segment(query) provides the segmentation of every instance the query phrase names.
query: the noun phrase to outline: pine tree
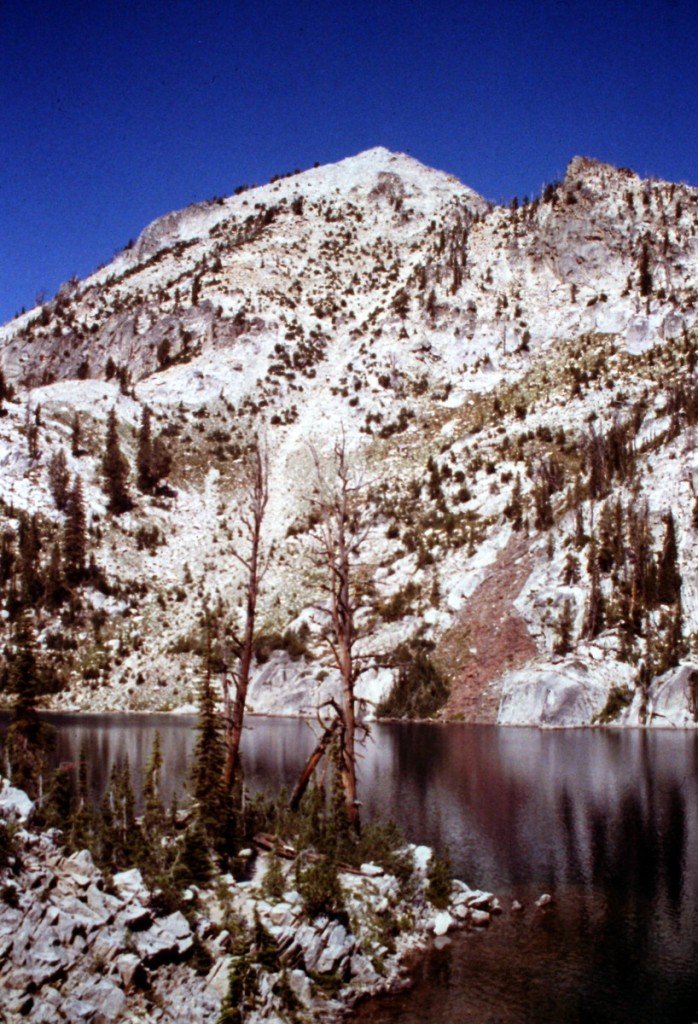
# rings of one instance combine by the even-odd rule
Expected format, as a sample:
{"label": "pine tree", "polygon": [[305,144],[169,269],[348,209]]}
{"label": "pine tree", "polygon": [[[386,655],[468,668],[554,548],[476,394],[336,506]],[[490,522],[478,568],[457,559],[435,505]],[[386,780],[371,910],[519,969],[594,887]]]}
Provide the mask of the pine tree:
{"label": "pine tree", "polygon": [[92,847],[95,827],[95,818],[89,796],[88,769],[87,754],[83,744],[80,751],[78,770],[78,780],[76,798],[71,822],[70,839],[72,848],[76,850]]}
{"label": "pine tree", "polygon": [[109,790],[102,807],[101,842],[104,862],[109,866],[119,868],[126,868],[132,865],[138,852],[140,837],[135,818],[135,801],[132,785],[129,759],[127,755],[122,762],[114,764],[111,773]]}
{"label": "pine tree", "polygon": [[45,590],[47,603],[54,608],[58,607],[68,595],[63,567],[63,560],[60,545],[57,541],[53,544],[45,579]]}
{"label": "pine tree", "polygon": [[152,454],[151,415],[150,408],[146,405],[142,410],[141,423],[138,438],[138,444],[136,464],[137,470],[137,484],[140,490],[148,493],[152,488],[151,464]]}
{"label": "pine tree", "polygon": [[155,736],[146,768],[142,791],[144,807],[143,822],[144,839],[154,855],[164,832],[166,818],[165,809],[160,796],[161,775],[163,760],[160,735],[159,730]]}
{"label": "pine tree", "polygon": [[30,516],[24,513],[20,516],[19,542],[20,598],[25,606],[35,606],[43,595],[43,584],[40,559],[41,544],[40,533],[37,514]]}
{"label": "pine tree", "polygon": [[80,418],[78,413],[76,410],[73,417],[71,432],[71,452],[74,457],[80,457],[83,453],[81,445],[82,443],[82,434]]}
{"label": "pine tree", "polygon": [[602,632],[605,622],[605,600],[601,588],[600,574],[596,544],[593,538],[590,543],[590,549],[588,559],[588,568],[591,579],[591,583],[588,607],[583,630],[583,635],[592,639]]}
{"label": "pine tree", "polygon": [[162,436],[152,437],[150,407],[144,406],[138,438],[137,467],[137,482],[139,489],[145,493],[152,493],[163,478],[168,476],[171,469],[171,457]]}
{"label": "pine tree", "polygon": [[573,629],[572,601],[568,598],[565,598],[559,618],[555,629],[557,636],[553,649],[555,654],[566,656],[572,649]]}
{"label": "pine tree", "polygon": [[229,804],[223,783],[225,756],[225,746],[211,686],[210,655],[210,630],[207,630],[207,661],[199,689],[197,735],[190,776],[190,782],[194,803],[194,818],[200,833],[204,836],[208,850],[222,854],[228,846],[230,837],[227,833],[232,823]]}
{"label": "pine tree", "polygon": [[657,581],[657,601],[663,605],[674,605],[680,598],[682,580],[678,568],[678,555],[674,517],[672,513],[668,512],[664,519],[666,530],[662,551],[659,562]]}
{"label": "pine tree", "polygon": [[121,451],[118,438],[117,425],[115,410],[112,406],[108,420],[106,442],[102,463],[105,491],[109,500],[109,510],[116,515],[120,514],[131,509],[133,505],[128,488],[129,473],[127,460]]}
{"label": "pine tree", "polygon": [[60,449],[52,455],[48,467],[48,478],[50,491],[57,509],[61,511],[65,510],[68,500],[70,476],[67,465],[67,461],[64,449]]}
{"label": "pine tree", "polygon": [[523,499],[520,474],[517,473],[516,479],[512,488],[510,501],[505,512],[512,522],[512,527],[515,532],[521,531],[523,525]]}
{"label": "pine tree", "polygon": [[37,408],[33,415],[30,404],[27,403],[25,421],[25,432],[27,440],[28,450],[28,454],[31,461],[38,459],[39,453],[39,429],[41,424],[40,407]]}
{"label": "pine tree", "polygon": [[647,242],[644,242],[642,248],[638,266],[639,288],[641,296],[648,297],[652,294],[653,280],[650,265],[649,248]]}
{"label": "pine tree", "polygon": [[74,585],[79,583],[84,579],[86,566],[87,539],[86,513],[81,478],[77,474],[74,485],[69,495],[68,500],[63,535],[63,546],[65,573],[68,582]]}
{"label": "pine tree", "polygon": [[15,572],[17,560],[17,553],[15,545],[16,538],[14,532],[10,529],[5,529],[0,538],[0,585],[4,587],[8,584],[13,577]]}
{"label": "pine tree", "polygon": [[13,783],[23,789],[32,797],[41,795],[43,788],[43,776],[46,769],[48,753],[52,745],[54,730],[40,721],[38,714],[39,697],[49,689],[45,673],[38,657],[35,630],[28,611],[23,610],[20,614],[14,629],[12,648],[8,655],[4,681],[6,690],[13,696],[13,716],[7,735],[7,751],[12,773]]}

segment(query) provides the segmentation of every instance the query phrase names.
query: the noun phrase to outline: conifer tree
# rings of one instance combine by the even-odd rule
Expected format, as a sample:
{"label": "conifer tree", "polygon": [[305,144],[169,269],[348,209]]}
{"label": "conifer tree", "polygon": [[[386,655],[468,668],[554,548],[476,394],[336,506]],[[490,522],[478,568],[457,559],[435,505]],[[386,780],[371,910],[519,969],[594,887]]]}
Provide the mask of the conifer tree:
{"label": "conifer tree", "polygon": [[137,464],[137,484],[140,490],[146,493],[152,493],[161,481],[169,475],[172,463],[171,456],[161,435],[152,437],[151,414],[149,407],[145,405],[143,409],[138,439]]}
{"label": "conifer tree", "polygon": [[52,775],[45,802],[41,809],[41,824],[49,828],[57,828],[64,832],[69,832],[74,813],[75,791],[71,770],[65,766],[60,766]]}
{"label": "conifer tree", "polygon": [[142,792],[144,805],[143,824],[144,837],[150,849],[154,852],[164,831],[166,814],[160,795],[161,775],[163,761],[160,734],[157,730],[146,768]]}
{"label": "conifer tree", "polygon": [[63,546],[65,573],[68,582],[74,585],[84,580],[86,566],[87,542],[86,512],[81,477],[76,475],[75,482],[68,498],[63,535]]}
{"label": "conifer tree", "polygon": [[114,764],[111,772],[109,792],[103,805],[102,822],[102,848],[108,865],[119,868],[129,867],[133,862],[138,851],[139,832],[136,826],[135,815],[135,801],[132,785],[129,759],[126,754],[122,762]]}
{"label": "conifer tree", "polygon": [[33,606],[37,603],[43,594],[43,585],[40,560],[41,541],[37,514],[30,516],[24,512],[20,517],[19,538],[20,597],[23,604]]}
{"label": "conifer tree", "polygon": [[105,491],[109,500],[109,510],[116,515],[130,510],[133,506],[128,487],[129,470],[127,461],[121,450],[119,443],[115,408],[113,406],[108,417],[106,443],[102,463]]}
{"label": "conifer tree", "polygon": [[67,465],[67,461],[64,449],[60,449],[52,455],[48,467],[48,478],[50,491],[57,509],[61,511],[65,510],[68,500],[70,476]]}
{"label": "conifer tree", "polygon": [[52,546],[50,558],[46,573],[45,584],[46,602],[52,607],[58,607],[68,595],[63,567],[63,558],[60,545],[57,541]]}
{"label": "conifer tree", "polygon": [[26,408],[25,425],[25,432],[27,440],[28,450],[28,454],[31,461],[35,461],[39,455],[39,429],[41,424],[40,407],[38,407],[32,415],[31,405],[28,403]]}
{"label": "conifer tree", "polygon": [[225,761],[225,747],[218,715],[212,690],[210,656],[211,650],[210,627],[207,623],[207,661],[199,688],[198,707],[197,735],[190,776],[191,789],[194,800],[194,819],[197,827],[205,838],[208,851],[219,853],[225,852],[230,840],[229,829],[232,823],[227,796],[223,781],[223,772]]}
{"label": "conifer tree", "polygon": [[4,586],[8,584],[14,575],[17,561],[17,553],[15,545],[15,536],[14,531],[10,529],[5,529],[0,538],[0,585]]}
{"label": "conifer tree", "polygon": [[36,635],[29,612],[25,608],[20,613],[14,629],[12,647],[8,654],[4,677],[4,687],[12,696],[13,717],[7,735],[7,750],[14,784],[25,790],[32,798],[42,794],[43,778],[47,763],[47,756],[52,744],[54,730],[40,721],[38,714],[39,699],[48,689],[48,683],[37,653]]}
{"label": "conifer tree", "polygon": [[553,649],[555,654],[564,656],[572,650],[572,641],[573,637],[572,633],[573,627],[572,604],[570,598],[565,598],[559,618],[556,625],[556,630],[557,637]]}
{"label": "conifer tree", "polygon": [[73,417],[71,432],[71,452],[74,457],[80,457],[83,453],[81,445],[82,445],[82,432],[80,418],[78,413],[76,410]]}
{"label": "conifer tree", "polygon": [[666,530],[658,568],[657,583],[657,601],[663,605],[674,605],[680,598],[682,580],[678,568],[678,556],[674,518],[671,511],[666,514],[664,521]]}
{"label": "conifer tree", "polygon": [[523,526],[523,499],[520,474],[517,473],[515,482],[512,489],[511,496],[506,512],[512,523],[512,529],[516,532],[520,531]]}
{"label": "conifer tree", "polygon": [[87,756],[84,744],[80,751],[78,770],[78,780],[75,804],[72,816],[70,835],[71,846],[76,850],[92,847],[94,834],[95,820],[89,795],[88,770]]}
{"label": "conifer tree", "polygon": [[152,453],[151,418],[150,408],[146,405],[142,409],[141,423],[138,438],[138,444],[136,464],[137,472],[137,484],[140,490],[148,493],[152,487],[151,465]]}
{"label": "conifer tree", "polygon": [[605,622],[605,601],[601,587],[600,573],[596,543],[592,538],[588,559],[588,568],[591,579],[591,583],[587,613],[584,624],[583,635],[591,639],[595,638],[603,630]]}

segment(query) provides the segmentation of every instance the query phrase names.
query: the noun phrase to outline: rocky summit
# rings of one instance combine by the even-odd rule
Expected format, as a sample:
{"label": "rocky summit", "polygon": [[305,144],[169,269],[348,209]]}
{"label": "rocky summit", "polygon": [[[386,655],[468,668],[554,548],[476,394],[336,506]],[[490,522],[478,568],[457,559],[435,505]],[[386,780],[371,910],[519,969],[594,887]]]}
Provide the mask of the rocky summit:
{"label": "rocky summit", "polygon": [[[471,721],[568,726],[591,724],[693,725],[698,717],[696,546],[698,519],[696,486],[698,191],[579,157],[535,199],[495,206],[447,174],[381,148],[163,216],[90,278],[68,281],[52,300],[0,328],[1,391],[0,460],[2,627],[9,653],[21,609],[31,609],[37,649],[51,670],[52,707],[143,710],[188,708],[194,700],[202,650],[202,614],[214,615],[224,636],[244,614],[240,564],[241,490],[247,451],[261,443],[270,455],[270,493],[264,540],[269,562],[260,593],[261,630],[248,702],[251,711],[307,715],[336,690],[338,674],[323,658],[322,592],[310,553],[316,464],[326,465],[339,439],[347,447],[369,529],[355,560],[367,667],[359,686],[370,714],[434,716]],[[123,468],[106,469],[109,431]],[[116,502],[105,477],[118,472],[123,502]],[[79,477],[84,527],[74,494]]]}

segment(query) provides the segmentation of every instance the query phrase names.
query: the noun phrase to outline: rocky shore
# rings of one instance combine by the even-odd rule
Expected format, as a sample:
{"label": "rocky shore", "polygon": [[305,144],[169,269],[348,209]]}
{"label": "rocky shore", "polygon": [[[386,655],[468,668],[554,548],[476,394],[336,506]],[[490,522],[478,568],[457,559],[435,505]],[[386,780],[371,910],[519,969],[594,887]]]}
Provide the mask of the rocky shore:
{"label": "rocky shore", "polygon": [[36,832],[31,829],[31,801],[5,782],[0,790],[0,818],[14,835],[8,864],[0,873],[0,1022],[123,1024],[170,1022],[212,1024],[220,1018],[247,1022],[330,1021],[341,1018],[360,998],[408,985],[408,963],[434,939],[457,927],[483,927],[500,908],[495,897],[454,881],[447,906],[437,910],[427,899],[430,848],[411,847],[414,870],[407,884],[372,863],[339,874],[346,913],[310,919],[295,885],[291,863],[283,863],[278,897],[270,898],[264,884],[269,855],[258,854],[251,879],[241,882],[226,874],[205,890],[193,886],[184,893],[181,910],[159,912],[157,894],[147,889],[137,868],[109,876],[97,869],[88,850],[66,856],[60,831]]}

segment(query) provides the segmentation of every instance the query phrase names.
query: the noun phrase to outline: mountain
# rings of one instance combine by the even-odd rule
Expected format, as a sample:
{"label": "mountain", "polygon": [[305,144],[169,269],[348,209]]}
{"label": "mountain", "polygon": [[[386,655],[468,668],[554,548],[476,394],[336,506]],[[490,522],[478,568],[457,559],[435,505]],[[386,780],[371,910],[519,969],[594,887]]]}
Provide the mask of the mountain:
{"label": "mountain", "polygon": [[[32,605],[39,643],[65,685],[51,700],[54,707],[169,709],[191,706],[201,665],[203,607],[220,623],[241,615],[240,569],[234,553],[240,525],[240,489],[245,453],[256,437],[264,438],[270,457],[271,489],[265,536],[273,551],[261,598],[264,629],[249,702],[254,711],[311,713],[337,682],[317,653],[317,579],[307,554],[314,451],[324,460],[340,437],[365,484],[366,511],[373,525],[360,560],[366,585],[362,617],[386,663],[363,676],[363,693],[373,703],[386,697],[397,678],[427,697],[439,673],[451,688],[442,717],[519,724],[693,724],[698,716],[696,502],[698,191],[579,157],[533,201],[496,207],[452,177],[379,147],[335,164],[288,176],[159,218],[108,265],[61,288],[53,300],[0,328],[0,356],[7,386],[0,426],[3,628],[7,647],[22,603]],[[65,473],[82,478],[91,564],[73,587],[58,588],[68,515],[54,494],[61,460]],[[111,410],[120,450],[128,458],[133,508],[111,512],[101,471]],[[138,439],[145,406],[166,464],[145,494],[136,485]],[[408,651],[417,670],[395,668]],[[81,437],[71,439],[77,413]]]}

